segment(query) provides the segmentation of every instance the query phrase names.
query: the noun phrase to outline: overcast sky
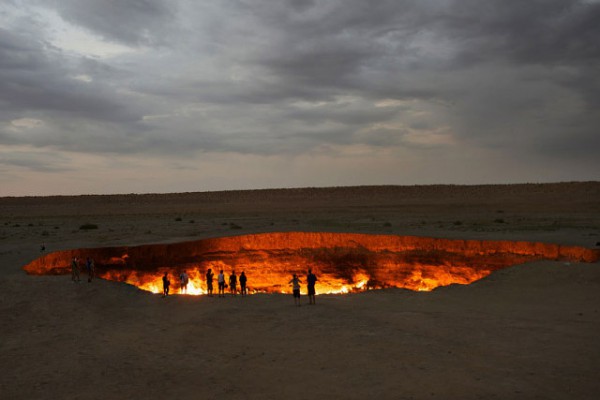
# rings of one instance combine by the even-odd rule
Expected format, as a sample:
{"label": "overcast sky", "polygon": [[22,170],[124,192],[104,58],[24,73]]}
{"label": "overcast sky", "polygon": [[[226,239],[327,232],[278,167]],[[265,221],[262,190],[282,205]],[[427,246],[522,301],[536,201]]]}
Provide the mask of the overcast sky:
{"label": "overcast sky", "polygon": [[593,0],[276,0],[23,0],[0,1],[0,196],[65,194],[174,192],[285,187],[449,183],[460,184],[600,180],[600,2]]}

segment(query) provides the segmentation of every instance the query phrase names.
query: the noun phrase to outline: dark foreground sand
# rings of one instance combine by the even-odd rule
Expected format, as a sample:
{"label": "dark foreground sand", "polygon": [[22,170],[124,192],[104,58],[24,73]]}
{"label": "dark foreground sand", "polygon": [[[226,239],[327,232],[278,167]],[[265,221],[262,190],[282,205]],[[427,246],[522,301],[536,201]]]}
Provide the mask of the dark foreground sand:
{"label": "dark foreground sand", "polygon": [[[72,283],[69,277],[28,277],[20,267],[40,255],[39,246],[43,241],[50,251],[69,248],[164,242],[257,232],[299,230],[405,234],[439,237],[531,240],[580,245],[593,248],[600,239],[600,182],[548,185],[391,187],[315,189],[108,197],[0,198],[0,399],[218,399],[324,398],[355,399],[375,398],[392,399],[595,399],[600,397],[600,265],[539,262],[505,269],[471,285],[446,287],[425,294],[398,289],[337,296],[318,296],[316,306],[294,307],[291,297],[279,295],[256,295],[245,298],[161,297],[115,282]],[[85,223],[96,223],[99,229],[87,231],[78,228]]]}

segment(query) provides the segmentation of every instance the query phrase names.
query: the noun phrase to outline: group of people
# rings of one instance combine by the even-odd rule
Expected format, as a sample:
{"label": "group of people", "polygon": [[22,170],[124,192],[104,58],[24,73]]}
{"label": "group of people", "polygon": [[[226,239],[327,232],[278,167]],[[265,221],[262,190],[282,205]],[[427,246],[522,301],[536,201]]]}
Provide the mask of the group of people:
{"label": "group of people", "polygon": [[[225,297],[225,290],[228,286],[232,295],[236,296],[238,292],[238,281],[239,283],[239,293],[243,296],[247,296],[247,277],[244,271],[238,278],[234,270],[229,277],[229,285],[226,284],[223,270],[220,271],[217,277],[218,289],[218,297]],[[211,268],[207,270],[206,277],[207,293],[209,297],[213,297],[213,288],[214,274]],[[187,293],[187,288],[189,281],[189,276],[185,270],[179,275],[180,283],[180,293],[183,294]],[[163,297],[168,296],[170,291],[170,281],[167,273],[166,272],[162,278],[163,286]]]}
{"label": "group of people", "polygon": [[[218,291],[218,297],[225,297],[225,290],[228,286],[231,295],[236,296],[238,292],[238,281],[240,289],[239,292],[242,296],[247,296],[247,276],[243,270],[238,278],[234,269],[228,279],[229,283],[227,286],[225,273],[221,269],[217,277]],[[309,300],[309,304],[315,304],[315,297],[316,293],[315,286],[317,279],[316,275],[310,270],[308,270],[307,277],[307,289]],[[302,282],[296,274],[293,274],[293,278],[289,282],[292,286],[294,302],[297,306],[300,306],[300,286]],[[213,297],[213,288],[214,274],[212,269],[208,269],[206,275],[207,296]],[[183,294],[187,293],[187,286],[189,282],[189,277],[185,269],[180,275],[180,292]],[[162,277],[163,287],[163,297],[169,296],[170,288],[170,281],[167,273]]]}
{"label": "group of people", "polygon": [[[77,257],[73,257],[71,264],[72,276],[72,281],[76,282],[80,282],[80,261]],[[91,282],[95,275],[95,267],[94,260],[89,257],[86,257],[85,265],[88,277],[88,282]]]}
{"label": "group of people", "polygon": [[[187,294],[187,287],[189,283],[189,276],[185,270],[179,275],[180,283],[180,294]],[[171,283],[168,276],[168,272],[167,274],[166,271],[162,278],[163,288],[163,297],[169,296],[170,291],[170,287]]]}
{"label": "group of people", "polygon": [[[236,296],[238,292],[237,287],[238,281],[240,286],[240,293],[243,297],[247,295],[247,276],[243,270],[238,279],[234,269],[228,279],[229,285],[226,284],[226,278],[222,269],[220,271],[217,277],[218,291],[218,297],[225,297],[225,289],[229,286],[230,293],[235,296]],[[207,293],[209,297],[213,297],[213,284],[214,274],[211,269],[208,269],[206,276]]]}
{"label": "group of people", "polygon": [[[316,275],[312,273],[312,271],[308,269],[307,278],[307,291],[309,299],[309,304],[315,304],[315,297],[316,293],[315,286],[317,279]],[[292,286],[294,302],[296,306],[300,306],[300,286],[302,282],[297,275],[298,274],[293,274],[293,278],[289,282]]]}

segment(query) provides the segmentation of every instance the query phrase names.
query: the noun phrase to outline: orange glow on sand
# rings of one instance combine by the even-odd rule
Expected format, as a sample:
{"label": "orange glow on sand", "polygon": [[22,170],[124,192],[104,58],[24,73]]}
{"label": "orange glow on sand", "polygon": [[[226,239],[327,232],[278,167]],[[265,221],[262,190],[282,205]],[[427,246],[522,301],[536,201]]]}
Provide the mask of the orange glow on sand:
{"label": "orange glow on sand", "polygon": [[544,243],[497,241],[454,240],[391,235],[378,235],[331,233],[288,232],[235,236],[169,244],[70,250],[46,254],[23,267],[28,274],[69,274],[73,256],[85,261],[86,256],[95,260],[96,274],[99,278],[127,283],[154,293],[162,293],[162,276],[167,273],[171,282],[171,294],[180,294],[179,274],[185,270],[190,277],[185,295],[206,295],[206,271],[210,267],[215,275],[213,283],[215,295],[217,291],[216,276],[222,268],[227,280],[233,270],[239,275],[243,270],[248,277],[248,293],[291,293],[289,282],[293,274],[297,274],[303,282],[303,294],[305,290],[306,271],[310,268],[318,277],[316,288],[318,294],[334,294],[395,287],[419,291],[429,291],[441,286],[472,283],[501,268],[541,259],[579,262],[596,262],[600,257],[600,250]]}

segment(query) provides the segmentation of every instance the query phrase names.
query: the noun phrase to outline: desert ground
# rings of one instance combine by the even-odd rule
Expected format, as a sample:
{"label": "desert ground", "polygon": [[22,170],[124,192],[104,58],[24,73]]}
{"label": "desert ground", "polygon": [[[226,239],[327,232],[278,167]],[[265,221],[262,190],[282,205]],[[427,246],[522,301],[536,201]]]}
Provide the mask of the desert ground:
{"label": "desert ground", "polygon": [[[600,182],[465,186],[372,186],[136,195],[0,198],[0,399],[370,399],[600,399],[600,263],[535,262],[506,268],[470,285],[454,285],[427,292],[390,289],[351,294],[317,296],[317,304],[295,307],[289,295],[263,294],[241,297],[171,296],[165,298],[122,283],[103,281],[73,283],[69,276],[27,276],[21,267],[40,256],[43,243],[47,252],[77,248],[164,243],[263,232],[310,231],[411,235],[442,238],[537,241],[600,248]],[[98,229],[79,229],[86,224],[96,224]]]}

